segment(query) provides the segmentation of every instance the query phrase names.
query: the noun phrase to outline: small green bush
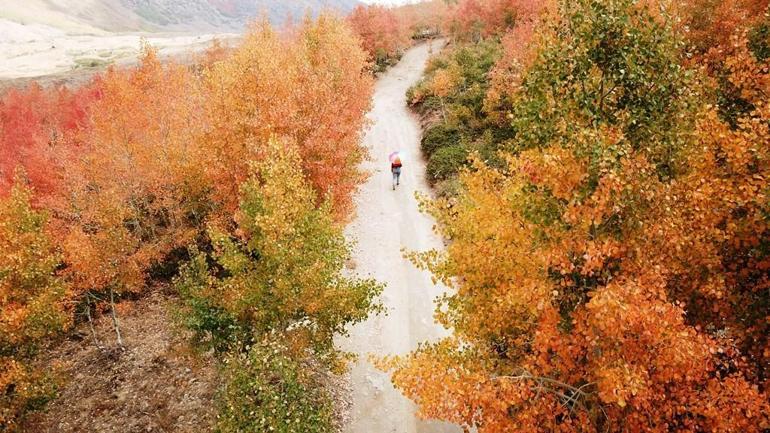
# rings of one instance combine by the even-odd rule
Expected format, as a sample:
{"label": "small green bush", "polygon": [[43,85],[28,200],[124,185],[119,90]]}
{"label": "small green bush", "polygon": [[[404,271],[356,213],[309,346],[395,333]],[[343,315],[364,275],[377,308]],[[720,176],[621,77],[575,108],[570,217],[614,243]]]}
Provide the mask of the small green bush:
{"label": "small green bush", "polygon": [[460,139],[460,132],[456,129],[444,123],[439,123],[426,130],[421,141],[421,149],[425,156],[429,158],[440,148],[446,147],[457,144]]}
{"label": "small green bush", "polygon": [[389,53],[384,50],[380,48],[375,54],[373,59],[372,70],[375,74],[383,73],[384,72],[391,67],[397,64],[403,56],[403,51],[398,51],[394,53]]}
{"label": "small green bush", "polygon": [[224,365],[225,385],[220,395],[220,407],[218,424],[216,428],[217,433],[270,432],[275,433],[330,433],[334,431],[332,403],[323,386],[315,376],[313,370],[306,365],[293,359],[282,346],[276,343],[269,343],[262,345],[255,345],[246,353],[239,353],[228,357]]}
{"label": "small green bush", "polygon": [[430,158],[427,165],[427,171],[428,177],[431,183],[446,179],[456,174],[462,166],[466,163],[468,156],[468,151],[464,145],[460,144],[456,144],[438,149]]}
{"label": "small green bush", "polygon": [[210,271],[206,256],[192,247],[190,261],[182,265],[179,275],[173,282],[181,297],[183,304],[179,316],[180,321],[185,327],[193,332],[192,340],[195,346],[205,350],[213,349],[220,353],[227,351],[236,342],[246,340],[245,332],[232,314],[217,304],[209,292]]}
{"label": "small green bush", "polygon": [[433,57],[428,61],[428,65],[426,66],[425,75],[431,75],[438,70],[447,68],[449,65],[449,57],[445,54],[441,53]]}

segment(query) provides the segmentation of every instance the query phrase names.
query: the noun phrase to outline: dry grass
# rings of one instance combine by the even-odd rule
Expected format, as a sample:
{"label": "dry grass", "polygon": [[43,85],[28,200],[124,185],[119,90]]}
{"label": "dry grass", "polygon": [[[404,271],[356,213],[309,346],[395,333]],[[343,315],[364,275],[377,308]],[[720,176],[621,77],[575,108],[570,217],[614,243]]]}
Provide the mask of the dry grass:
{"label": "dry grass", "polygon": [[123,350],[114,346],[111,324],[106,315],[97,320],[96,330],[106,347],[98,348],[93,342],[87,325],[80,326],[71,338],[53,350],[46,362],[60,365],[65,380],[58,398],[50,404],[44,412],[29,416],[24,431],[42,433],[72,433],[76,432],[123,433],[155,432],[174,433],[195,433],[209,431],[215,420],[216,409],[212,403],[217,386],[217,373],[215,360],[211,357],[192,353],[185,342],[185,338],[172,321],[170,311],[173,302],[158,292],[138,301],[122,305],[121,328],[125,345]]}

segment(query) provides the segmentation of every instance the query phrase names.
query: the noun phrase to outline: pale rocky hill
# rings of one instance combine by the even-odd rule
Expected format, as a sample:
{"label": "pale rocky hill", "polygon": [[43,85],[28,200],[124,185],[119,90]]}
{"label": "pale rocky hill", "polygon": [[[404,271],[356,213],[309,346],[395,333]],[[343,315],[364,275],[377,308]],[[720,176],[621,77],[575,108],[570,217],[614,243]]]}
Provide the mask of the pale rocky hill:
{"label": "pale rocky hill", "polygon": [[225,41],[236,39],[248,23],[260,17],[267,17],[278,26],[291,18],[298,19],[308,13],[315,14],[326,9],[345,14],[358,4],[358,0],[0,0],[0,88],[22,84],[31,79],[46,77],[54,83],[71,81],[74,77],[82,78],[109,65],[129,64],[135,61],[143,39],[159,49],[162,56],[179,57],[208,47],[214,38]]}
{"label": "pale rocky hill", "polygon": [[206,32],[240,31],[247,22],[265,14],[274,23],[281,23],[290,17],[300,17],[307,13],[317,13],[322,10],[328,9],[346,13],[358,4],[357,0],[0,0],[0,19],[26,25],[45,25],[70,33],[98,34],[104,32],[174,32],[178,31],[199,33]]}

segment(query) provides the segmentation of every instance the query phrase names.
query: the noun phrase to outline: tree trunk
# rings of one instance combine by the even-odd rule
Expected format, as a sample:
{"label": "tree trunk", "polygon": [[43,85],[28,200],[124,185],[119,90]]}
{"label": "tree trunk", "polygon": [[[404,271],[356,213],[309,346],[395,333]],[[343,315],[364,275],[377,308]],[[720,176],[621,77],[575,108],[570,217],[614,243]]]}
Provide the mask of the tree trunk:
{"label": "tree trunk", "polygon": [[92,316],[90,311],[91,301],[91,295],[89,292],[86,296],[87,301],[86,308],[86,313],[89,325],[95,345],[101,350],[102,346],[98,338],[95,328],[93,324]]}
{"label": "tree trunk", "polygon": [[117,342],[119,347],[123,348],[123,344],[121,335],[119,327],[119,323],[115,309],[114,296],[114,290],[110,287],[110,299],[111,315],[113,323],[117,338]]}

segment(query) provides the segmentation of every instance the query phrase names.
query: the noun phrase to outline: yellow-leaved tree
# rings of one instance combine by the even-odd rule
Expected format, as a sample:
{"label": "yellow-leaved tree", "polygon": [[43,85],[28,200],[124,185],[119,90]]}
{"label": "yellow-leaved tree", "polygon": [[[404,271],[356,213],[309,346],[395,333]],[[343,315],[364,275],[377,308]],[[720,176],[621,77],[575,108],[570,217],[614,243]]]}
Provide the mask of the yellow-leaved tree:
{"label": "yellow-leaved tree", "polygon": [[61,261],[61,256],[52,242],[47,231],[47,215],[32,208],[31,201],[32,191],[27,187],[24,175],[19,171],[8,197],[0,199],[0,290],[0,430],[13,432],[17,427],[18,416],[53,397],[54,384],[47,375],[51,372],[34,368],[32,362],[42,343],[64,329],[68,323],[64,302],[68,287],[57,274]]}
{"label": "yellow-leaved tree", "polygon": [[328,201],[317,207],[315,192],[304,176],[298,150],[290,141],[273,141],[263,148],[265,155],[261,161],[250,164],[248,178],[241,187],[236,235],[214,227],[207,232],[214,250],[208,255],[193,249],[192,259],[183,269],[175,284],[185,301],[183,317],[199,344],[225,354],[228,365],[227,386],[223,392],[219,429],[224,432],[276,430],[280,431],[331,432],[330,400],[313,371],[313,358],[327,368],[340,369],[346,357],[334,347],[333,336],[345,333],[348,325],[361,321],[380,308],[376,299],[382,288],[377,282],[343,275],[344,266],[350,255],[350,247],[343,235],[341,226],[335,222]]}

